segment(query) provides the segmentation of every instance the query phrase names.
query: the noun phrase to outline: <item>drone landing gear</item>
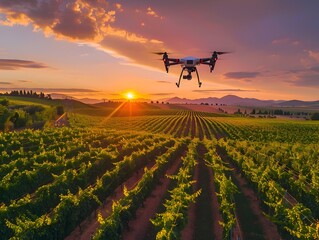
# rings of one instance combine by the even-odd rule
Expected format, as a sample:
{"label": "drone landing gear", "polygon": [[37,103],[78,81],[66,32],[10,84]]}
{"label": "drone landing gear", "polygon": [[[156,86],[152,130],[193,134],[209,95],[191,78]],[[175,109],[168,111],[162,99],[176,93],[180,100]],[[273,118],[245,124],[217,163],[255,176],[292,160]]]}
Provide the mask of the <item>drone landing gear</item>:
{"label": "drone landing gear", "polygon": [[177,87],[181,86],[180,85],[181,79],[184,71],[187,70],[188,72],[188,73],[187,77],[184,76],[185,79],[191,80],[191,72],[196,71],[197,78],[199,86],[200,88],[202,84],[202,82],[200,80],[198,72],[196,67],[195,67],[190,70],[189,68],[185,67],[183,67],[180,75],[179,80],[176,84]]}
{"label": "drone landing gear", "polygon": [[201,81],[200,83],[199,75],[196,67],[195,69],[198,81],[199,87],[201,87],[202,83]]}

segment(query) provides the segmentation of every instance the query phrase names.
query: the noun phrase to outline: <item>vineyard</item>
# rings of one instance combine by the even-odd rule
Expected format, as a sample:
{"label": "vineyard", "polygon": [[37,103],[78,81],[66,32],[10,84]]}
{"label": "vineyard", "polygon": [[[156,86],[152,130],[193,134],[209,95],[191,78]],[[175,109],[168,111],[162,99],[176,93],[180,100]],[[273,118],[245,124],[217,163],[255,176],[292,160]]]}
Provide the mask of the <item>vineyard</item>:
{"label": "vineyard", "polygon": [[41,130],[25,130],[0,134],[1,163],[0,168],[0,239],[211,239],[319,239],[319,123],[314,121],[299,121],[279,119],[254,119],[221,115],[182,109],[166,110],[161,109],[142,116],[112,116],[107,117],[69,114],[70,127],[52,128]]}

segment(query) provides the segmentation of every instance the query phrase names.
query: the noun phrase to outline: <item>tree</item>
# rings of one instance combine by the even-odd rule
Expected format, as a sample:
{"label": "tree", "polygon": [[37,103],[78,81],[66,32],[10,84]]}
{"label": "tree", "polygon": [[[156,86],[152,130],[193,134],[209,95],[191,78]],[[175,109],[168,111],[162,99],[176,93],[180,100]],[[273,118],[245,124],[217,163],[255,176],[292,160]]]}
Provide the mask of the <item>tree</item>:
{"label": "tree", "polygon": [[313,113],[311,117],[311,120],[319,120],[319,112],[315,112],[317,113]]}
{"label": "tree", "polygon": [[0,99],[0,105],[4,106],[8,106],[9,105],[9,101],[5,98],[6,99]]}

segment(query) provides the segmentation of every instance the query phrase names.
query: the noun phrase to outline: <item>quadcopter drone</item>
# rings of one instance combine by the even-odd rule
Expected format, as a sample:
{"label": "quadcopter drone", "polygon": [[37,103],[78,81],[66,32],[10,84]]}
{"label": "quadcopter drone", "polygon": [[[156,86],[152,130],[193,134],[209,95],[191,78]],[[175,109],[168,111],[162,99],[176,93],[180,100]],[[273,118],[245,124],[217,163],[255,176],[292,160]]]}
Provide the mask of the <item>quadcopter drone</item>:
{"label": "quadcopter drone", "polygon": [[[191,56],[183,58],[169,58],[167,52],[154,52],[154,54],[160,55],[164,56],[162,58],[166,71],[168,74],[169,67],[173,65],[177,65],[180,64],[182,68],[181,74],[180,75],[179,80],[176,84],[179,88],[182,74],[184,79],[191,80],[192,78],[192,72],[196,72],[197,77],[199,86],[200,88],[202,83],[200,80],[196,65],[202,64],[209,65],[210,67],[210,71],[211,73],[214,69],[216,62],[218,59],[218,55],[229,53],[230,52],[222,52],[214,51],[211,57],[207,58],[196,58]],[[184,71],[186,71],[189,73],[186,75],[183,75],[183,73]]]}

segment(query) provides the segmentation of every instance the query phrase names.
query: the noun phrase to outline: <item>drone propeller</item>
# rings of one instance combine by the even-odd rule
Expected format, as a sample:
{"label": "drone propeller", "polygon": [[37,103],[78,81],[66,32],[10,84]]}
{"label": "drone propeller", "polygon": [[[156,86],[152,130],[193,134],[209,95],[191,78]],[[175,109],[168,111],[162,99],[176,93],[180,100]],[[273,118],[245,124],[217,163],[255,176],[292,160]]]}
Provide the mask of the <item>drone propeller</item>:
{"label": "drone propeller", "polygon": [[230,52],[216,51],[212,52],[210,53],[215,53],[216,52],[216,54],[220,55],[225,54],[232,53]]}
{"label": "drone propeller", "polygon": [[153,54],[160,55],[164,55],[166,53],[166,54],[170,54],[172,53],[163,52],[152,52]]}

